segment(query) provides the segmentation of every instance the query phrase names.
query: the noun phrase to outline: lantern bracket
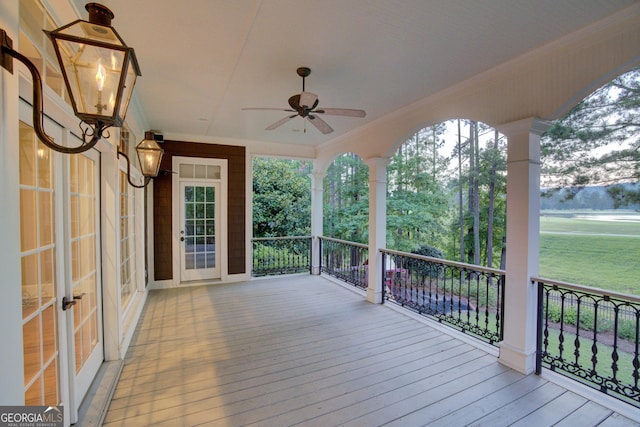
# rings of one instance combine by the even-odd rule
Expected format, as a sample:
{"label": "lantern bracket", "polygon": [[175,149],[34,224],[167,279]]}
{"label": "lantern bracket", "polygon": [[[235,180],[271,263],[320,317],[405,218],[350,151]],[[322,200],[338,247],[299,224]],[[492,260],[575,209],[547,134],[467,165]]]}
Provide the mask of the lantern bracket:
{"label": "lantern bracket", "polygon": [[95,146],[99,140],[105,136],[105,130],[111,126],[98,121],[94,126],[88,125],[88,128],[82,129],[83,142],[81,145],[74,147],[63,146],[56,143],[53,138],[46,134],[43,123],[43,88],[42,81],[38,68],[27,57],[16,51],[12,47],[12,40],[9,38],[4,30],[0,29],[0,66],[6,69],[13,75],[13,64],[12,57],[24,64],[30,72],[33,80],[33,124],[35,133],[44,145],[55,151],[67,154],[78,154],[89,150]]}
{"label": "lantern bracket", "polygon": [[119,158],[121,156],[125,158],[127,165],[127,178],[129,183],[132,187],[139,188],[143,188],[147,186],[150,182],[152,178],[153,177],[145,176],[144,180],[144,184],[140,185],[133,183],[131,178],[130,167],[130,162],[129,158],[126,154],[119,150],[117,154]]}

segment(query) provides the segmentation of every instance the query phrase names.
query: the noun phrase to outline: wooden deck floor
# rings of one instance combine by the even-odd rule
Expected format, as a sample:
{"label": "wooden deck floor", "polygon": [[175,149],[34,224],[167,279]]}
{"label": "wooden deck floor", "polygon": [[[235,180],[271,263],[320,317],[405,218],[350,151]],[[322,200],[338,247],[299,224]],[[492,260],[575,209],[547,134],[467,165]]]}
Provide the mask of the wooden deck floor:
{"label": "wooden deck floor", "polygon": [[368,303],[359,295],[319,276],[290,276],[235,284],[152,291],[128,353],[122,373],[105,420],[105,426],[198,426],[334,426],[415,426],[508,425],[539,426],[638,425],[629,419],[534,375],[524,376],[499,364],[494,356],[387,307]]}

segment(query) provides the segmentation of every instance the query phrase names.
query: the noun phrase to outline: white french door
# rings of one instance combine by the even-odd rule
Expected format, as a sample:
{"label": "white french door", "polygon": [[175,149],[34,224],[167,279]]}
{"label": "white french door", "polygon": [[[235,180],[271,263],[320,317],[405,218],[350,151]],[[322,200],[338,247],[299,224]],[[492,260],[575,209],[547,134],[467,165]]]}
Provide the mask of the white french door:
{"label": "white french door", "polygon": [[69,349],[69,371],[72,388],[71,392],[74,409],[77,410],[104,359],[102,324],[102,314],[100,262],[100,229],[99,225],[100,203],[100,194],[99,190],[100,176],[99,152],[93,150],[88,153],[69,156],[68,195],[68,204],[69,208],[67,234],[69,260],[65,294],[72,304],[67,304],[67,338]]}
{"label": "white french door", "polygon": [[[30,121],[31,106],[21,103],[20,139],[19,144],[21,235],[21,259],[23,306],[23,349],[25,380],[25,405],[65,406],[65,425],[77,421],[77,411],[104,358],[102,323],[100,236],[100,154],[94,150],[79,155],[62,155],[54,153],[38,141]],[[45,119],[49,134],[59,140],[63,140],[63,129]]]}
{"label": "white french door", "polygon": [[220,278],[221,274],[220,263],[220,211],[221,207],[220,188],[220,182],[194,181],[189,180],[180,182],[180,273],[181,281],[205,280],[209,279]]}

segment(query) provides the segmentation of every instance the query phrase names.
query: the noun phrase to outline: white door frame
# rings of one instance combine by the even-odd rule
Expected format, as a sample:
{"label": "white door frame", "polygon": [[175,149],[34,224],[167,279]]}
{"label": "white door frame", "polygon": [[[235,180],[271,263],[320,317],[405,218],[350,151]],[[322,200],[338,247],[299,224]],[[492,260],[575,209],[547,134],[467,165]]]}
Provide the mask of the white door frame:
{"label": "white door frame", "polygon": [[180,273],[181,281],[214,280],[220,280],[221,265],[220,267],[221,259],[219,248],[219,243],[221,234],[220,217],[221,206],[222,204],[220,188],[222,184],[217,180],[201,180],[181,179],[179,184],[180,190],[180,200],[185,194],[187,187],[202,187],[213,188],[215,204],[214,207],[214,255],[215,259],[214,263],[214,267],[203,269],[199,268],[185,269],[185,251],[186,241],[184,240],[187,236],[186,232],[185,201],[179,202],[180,214],[178,221],[180,232],[179,246],[180,252]]}
{"label": "white door frame", "polygon": [[172,208],[172,268],[173,272],[172,285],[174,287],[180,286],[181,282],[180,271],[181,271],[180,248],[180,206],[182,202],[180,192],[180,164],[212,165],[220,167],[220,179],[211,181],[220,183],[220,235],[216,237],[216,244],[219,243],[220,265],[220,282],[228,281],[228,226],[227,222],[228,210],[228,162],[226,159],[173,156],[172,161]]}
{"label": "white door frame", "polygon": [[[102,206],[101,195],[102,177],[101,156],[99,151],[92,150],[79,155],[88,157],[95,162],[96,170],[95,178],[96,196],[96,203],[94,215],[95,224],[96,290],[95,296],[98,322],[97,328],[98,342],[97,346],[79,374],[75,372],[74,312],[75,307],[82,302],[78,300],[76,305],[63,312],[62,316],[66,319],[65,334],[65,341],[60,343],[66,345],[68,350],[67,359],[67,373],[63,378],[68,379],[69,395],[69,410],[72,424],[77,421],[78,410],[88,390],[104,360],[104,317],[102,307],[102,261],[101,240],[102,236],[101,217]],[[68,298],[72,298],[71,279],[72,270],[71,261],[72,257],[69,236],[70,213],[67,207],[64,214],[64,238],[65,279],[62,283],[61,292]],[[64,175],[62,187],[64,206],[71,206],[70,201],[69,175],[70,171],[69,159],[65,159]],[[74,137],[70,137],[73,141],[77,145],[78,141]],[[58,304],[62,304],[62,298]]]}

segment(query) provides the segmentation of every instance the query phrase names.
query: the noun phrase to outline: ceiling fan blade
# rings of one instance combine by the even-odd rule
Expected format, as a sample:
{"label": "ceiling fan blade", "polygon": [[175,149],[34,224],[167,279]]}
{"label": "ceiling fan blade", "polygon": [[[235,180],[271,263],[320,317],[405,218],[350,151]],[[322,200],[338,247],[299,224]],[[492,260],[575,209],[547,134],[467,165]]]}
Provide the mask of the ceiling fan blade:
{"label": "ceiling fan blade", "polygon": [[314,111],[314,113],[330,115],[342,116],[357,117],[361,117],[359,118],[365,117],[366,113],[364,110],[356,109],[331,108],[323,108],[318,110]]}
{"label": "ceiling fan blade", "polygon": [[297,114],[289,116],[288,116],[274,123],[266,128],[264,129],[267,130],[273,130],[277,128],[290,120],[298,116],[297,115]]}
{"label": "ceiling fan blade", "polygon": [[256,107],[245,107],[240,109],[245,111],[250,110],[271,110],[280,111],[291,112],[295,112],[295,110],[280,108],[257,107]]}
{"label": "ceiling fan blade", "polygon": [[333,132],[333,129],[323,120],[319,117],[314,115],[308,115],[307,117],[311,124],[313,124],[321,133],[326,134]]}

